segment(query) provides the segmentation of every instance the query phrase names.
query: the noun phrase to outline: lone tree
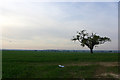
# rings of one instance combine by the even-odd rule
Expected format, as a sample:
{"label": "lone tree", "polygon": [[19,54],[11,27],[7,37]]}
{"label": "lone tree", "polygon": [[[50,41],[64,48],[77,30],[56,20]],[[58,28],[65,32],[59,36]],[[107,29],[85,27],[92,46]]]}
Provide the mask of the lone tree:
{"label": "lone tree", "polygon": [[83,30],[79,32],[78,31],[76,36],[73,36],[72,42],[73,41],[78,41],[82,44],[80,45],[84,47],[85,46],[87,46],[89,48],[91,53],[93,53],[93,50],[94,46],[105,43],[105,42],[110,41],[111,41],[111,39],[107,37],[101,37],[98,35],[95,34],[97,33],[93,33],[89,35],[86,31],[87,30]]}

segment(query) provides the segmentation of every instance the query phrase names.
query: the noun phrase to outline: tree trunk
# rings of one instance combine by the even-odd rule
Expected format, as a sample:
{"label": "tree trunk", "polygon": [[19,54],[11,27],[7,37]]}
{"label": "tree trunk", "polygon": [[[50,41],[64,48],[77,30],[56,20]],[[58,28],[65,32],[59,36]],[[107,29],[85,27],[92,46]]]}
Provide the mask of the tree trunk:
{"label": "tree trunk", "polygon": [[93,54],[93,49],[90,49],[91,54]]}

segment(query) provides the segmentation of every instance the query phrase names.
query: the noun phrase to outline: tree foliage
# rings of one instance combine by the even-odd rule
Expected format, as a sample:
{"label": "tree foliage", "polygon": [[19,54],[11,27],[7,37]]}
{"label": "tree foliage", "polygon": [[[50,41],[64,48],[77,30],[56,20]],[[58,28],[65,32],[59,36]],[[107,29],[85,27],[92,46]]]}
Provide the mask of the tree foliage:
{"label": "tree foliage", "polygon": [[95,46],[101,44],[103,44],[108,41],[111,41],[111,39],[107,37],[102,37],[98,35],[95,33],[93,33],[89,35],[86,31],[87,30],[83,30],[79,32],[78,31],[76,36],[73,36],[72,42],[73,41],[78,41],[82,44],[80,45],[84,47],[85,46],[87,46],[91,51],[92,54],[93,52],[94,45]]}

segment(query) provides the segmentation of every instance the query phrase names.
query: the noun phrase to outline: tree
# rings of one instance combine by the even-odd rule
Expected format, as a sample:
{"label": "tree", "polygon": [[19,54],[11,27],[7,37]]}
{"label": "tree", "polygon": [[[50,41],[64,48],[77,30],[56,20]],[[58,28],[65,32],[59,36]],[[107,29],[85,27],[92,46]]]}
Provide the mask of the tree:
{"label": "tree", "polygon": [[89,35],[86,31],[87,30],[83,30],[79,32],[78,31],[76,36],[73,36],[72,42],[73,41],[79,41],[79,42],[83,48],[84,47],[87,46],[90,50],[91,53],[93,53],[93,49],[96,45],[103,44],[108,41],[111,41],[111,39],[107,37],[101,37],[95,33],[93,33]]}

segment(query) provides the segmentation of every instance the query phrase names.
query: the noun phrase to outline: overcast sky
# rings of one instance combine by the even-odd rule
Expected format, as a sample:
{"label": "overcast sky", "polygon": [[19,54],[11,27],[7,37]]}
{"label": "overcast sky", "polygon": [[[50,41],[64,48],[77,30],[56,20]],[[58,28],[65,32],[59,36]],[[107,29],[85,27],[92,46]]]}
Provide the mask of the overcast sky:
{"label": "overcast sky", "polygon": [[74,35],[76,35],[76,32],[84,29],[88,31],[89,33],[94,32],[101,36],[106,36],[111,38],[112,42],[108,42],[99,46],[94,49],[99,50],[117,50],[118,48],[118,15],[118,6],[117,2],[35,2],[28,0],[23,0],[19,2],[10,1],[0,5],[0,9],[2,14],[0,14],[0,16],[2,19],[1,25],[2,29],[2,37],[3,49],[63,49],[78,50],[89,49],[86,47],[84,48],[80,46],[81,45],[77,42],[72,42],[71,40]]}

